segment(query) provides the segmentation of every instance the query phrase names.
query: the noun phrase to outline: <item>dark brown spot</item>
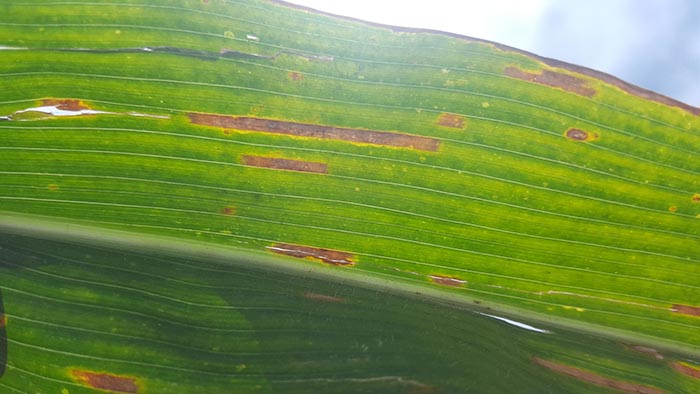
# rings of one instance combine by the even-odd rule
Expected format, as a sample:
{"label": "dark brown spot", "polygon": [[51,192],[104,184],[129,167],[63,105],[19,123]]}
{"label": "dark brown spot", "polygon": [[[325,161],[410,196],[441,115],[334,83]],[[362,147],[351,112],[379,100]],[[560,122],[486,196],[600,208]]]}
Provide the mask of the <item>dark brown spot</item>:
{"label": "dark brown spot", "polygon": [[429,278],[432,282],[437,284],[454,287],[461,287],[468,281],[457,278],[437,275],[430,275]]}
{"label": "dark brown spot", "polygon": [[274,245],[266,248],[275,253],[300,258],[306,258],[316,260],[333,265],[350,266],[355,264],[354,255],[350,253],[341,251],[291,244],[278,243]]}
{"label": "dark brown spot", "polygon": [[323,163],[302,161],[287,159],[256,156],[244,155],[242,158],[242,162],[246,165],[258,167],[304,172],[308,172],[326,174],[327,172],[327,164]]}
{"label": "dark brown spot", "polygon": [[260,118],[216,115],[212,114],[190,113],[188,115],[191,122],[195,124],[241,130],[280,134],[314,138],[336,140],[376,145],[409,148],[428,151],[437,151],[439,147],[439,140],[432,138],[399,133],[347,128],[291,122]]}
{"label": "dark brown spot", "polygon": [[700,307],[688,306],[689,305],[674,304],[672,307],[672,311],[677,313],[684,314],[692,316],[700,317]]}
{"label": "dark brown spot", "polygon": [[556,372],[576,379],[585,382],[599,386],[613,389],[628,393],[639,394],[661,394],[666,391],[655,387],[617,380],[610,378],[588,371],[564,364],[562,364],[537,357],[531,359],[538,365]]}
{"label": "dark brown spot", "polygon": [[447,113],[442,113],[438,118],[437,124],[442,126],[460,129],[464,127],[465,123],[465,119],[461,116]]}
{"label": "dark brown spot", "polygon": [[0,289],[0,378],[4,375],[8,359],[7,332],[6,328],[7,326],[7,318],[4,311],[4,306],[2,292]]}
{"label": "dark brown spot", "polygon": [[700,194],[694,194],[691,199],[693,203],[700,203]]}
{"label": "dark brown spot", "polygon": [[81,101],[74,99],[43,99],[42,102],[42,106],[54,106],[58,109],[68,111],[78,111],[91,109]]}
{"label": "dark brown spot", "polygon": [[625,345],[626,348],[635,352],[643,354],[654,358],[659,360],[663,360],[664,358],[663,354],[662,354],[657,350],[656,349],[644,346],[636,345]]}
{"label": "dark brown spot", "polygon": [[677,206],[670,206],[668,210],[670,211],[668,212],[675,212],[679,209],[678,208]]}
{"label": "dark brown spot", "polygon": [[304,298],[319,301],[333,303],[344,303],[345,299],[328,295],[320,294],[311,292],[308,292],[304,293]]}
{"label": "dark brown spot", "polygon": [[73,370],[72,375],[80,382],[94,388],[111,391],[125,393],[138,393],[138,387],[135,378],[115,375],[106,373],[102,373],[78,370]]}
{"label": "dark brown spot", "polygon": [[677,361],[671,364],[674,369],[679,372],[685,375],[696,379],[700,379],[700,367],[690,365],[686,363],[680,362]]}
{"label": "dark brown spot", "polygon": [[585,80],[570,75],[547,70],[542,70],[540,74],[530,73],[515,67],[510,66],[505,68],[505,75],[515,78],[532,82],[539,84],[562,89],[566,91],[587,97],[592,97],[596,92],[596,90],[587,86]]}
{"label": "dark brown spot", "polygon": [[302,73],[292,71],[288,73],[288,77],[292,80],[295,81],[299,81],[303,79],[303,74],[300,74]]}
{"label": "dark brown spot", "polygon": [[574,128],[570,128],[563,134],[567,139],[575,141],[594,141],[599,139],[599,133],[594,133],[588,132],[580,129]]}
{"label": "dark brown spot", "polygon": [[228,216],[233,215],[237,212],[236,211],[235,207],[231,206],[229,206],[222,208],[221,213],[221,214],[226,215]]}

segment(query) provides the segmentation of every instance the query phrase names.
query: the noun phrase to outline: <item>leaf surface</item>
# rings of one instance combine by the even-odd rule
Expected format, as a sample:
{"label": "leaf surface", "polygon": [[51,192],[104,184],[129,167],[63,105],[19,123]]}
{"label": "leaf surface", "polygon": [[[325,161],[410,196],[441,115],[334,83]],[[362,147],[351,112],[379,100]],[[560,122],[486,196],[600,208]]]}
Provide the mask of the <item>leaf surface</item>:
{"label": "leaf surface", "polygon": [[[332,304],[330,317],[349,306],[313,289],[318,278],[298,288],[291,285],[304,270],[323,276],[341,293],[346,286],[367,295],[346,313],[371,314],[369,286],[409,310],[366,327],[382,330],[396,318],[410,335],[428,330],[415,325],[424,301],[396,296],[413,292],[459,305],[484,304],[506,314],[686,353],[688,365],[664,363],[673,384],[694,384],[692,363],[700,348],[700,182],[698,109],[594,71],[543,58],[494,43],[436,32],[394,28],[334,17],[269,1],[94,2],[73,4],[39,1],[0,4],[0,225],[6,241],[18,234],[47,239],[37,243],[38,256],[22,237],[17,251],[4,242],[1,287],[6,313],[44,327],[14,338],[9,324],[6,337],[8,375],[0,382],[21,392],[35,390],[20,382],[70,382],[75,390],[100,383],[121,385],[119,391],[168,392],[171,383],[183,392],[203,385],[201,371],[212,373],[211,391],[235,380],[239,390],[302,390],[308,384],[331,385],[328,379],[429,392],[426,375],[403,374],[410,365],[386,361],[399,347],[354,367],[311,360],[308,372],[289,358],[272,358],[245,372],[259,354],[290,346],[289,357],[310,333],[267,340],[259,332],[287,320],[276,313],[253,316],[237,307],[234,288],[259,289],[242,303],[256,309],[276,294],[260,275],[227,285],[196,270],[168,276],[173,268],[127,254],[118,270],[93,265],[109,262],[109,253],[92,264],[75,238],[88,236],[95,245],[141,237],[155,256],[187,249],[190,255],[209,250],[289,275],[272,305],[294,293],[294,309],[308,312],[310,303]],[[166,344],[126,347],[118,358],[116,342],[86,339],[117,328],[126,317],[108,316],[115,311],[168,321],[245,330],[235,342],[256,356],[237,364],[205,334],[175,331],[146,338],[170,338]],[[528,352],[527,368],[586,380],[585,375]],[[424,351],[450,346],[433,330],[419,352],[407,349],[404,357],[436,357],[445,364],[451,356]],[[343,353],[350,346],[331,334],[327,343],[308,345],[315,351],[338,345]],[[54,298],[65,303],[53,313],[36,315],[40,304]],[[104,375],[114,365],[101,359],[128,359],[119,373]],[[64,326],[82,333],[55,338],[48,331]],[[49,359],[65,369],[46,371],[37,368]],[[444,369],[455,390],[467,383]],[[12,362],[15,346],[23,356],[32,366]],[[356,373],[387,363],[381,374]],[[311,319],[294,327],[302,332],[317,323]],[[175,285],[192,282],[204,287],[197,290]],[[95,327],[89,321],[90,308],[96,308]],[[80,322],[65,320],[70,313],[81,315]],[[192,256],[192,267],[209,264]],[[59,263],[75,252],[75,263]],[[191,352],[174,350],[191,343]],[[195,359],[201,369],[185,365]]]}

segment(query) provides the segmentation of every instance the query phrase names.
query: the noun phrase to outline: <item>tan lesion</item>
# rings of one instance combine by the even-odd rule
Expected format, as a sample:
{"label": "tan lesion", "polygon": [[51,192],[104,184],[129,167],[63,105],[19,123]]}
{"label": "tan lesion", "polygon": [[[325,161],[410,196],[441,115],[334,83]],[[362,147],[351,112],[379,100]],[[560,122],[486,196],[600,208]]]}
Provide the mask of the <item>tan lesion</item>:
{"label": "tan lesion", "polygon": [[41,106],[53,106],[60,110],[71,111],[75,111],[88,110],[92,108],[82,101],[75,99],[63,99],[49,98],[41,100]]}
{"label": "tan lesion", "polygon": [[244,116],[234,116],[198,113],[189,113],[188,116],[191,123],[199,125],[247,131],[287,135],[320,139],[336,140],[356,143],[405,148],[427,151],[438,151],[440,144],[440,140],[433,138],[403,133],[341,127],[285,121],[272,119]]}
{"label": "tan lesion", "polygon": [[673,304],[670,310],[676,313],[687,315],[689,316],[700,317],[700,307],[687,305],[677,304]]}
{"label": "tan lesion", "polygon": [[311,292],[305,292],[303,295],[304,298],[312,300],[317,301],[332,303],[343,303],[346,301],[344,298],[323,294]]}
{"label": "tan lesion", "polygon": [[430,281],[436,284],[452,287],[461,287],[465,285],[467,281],[456,277],[440,275],[429,275],[428,277]]}
{"label": "tan lesion", "polygon": [[460,129],[464,128],[466,122],[464,117],[459,115],[447,113],[443,113],[438,116],[437,125],[453,128]]}
{"label": "tan lesion", "polygon": [[277,254],[288,256],[313,260],[322,262],[328,264],[340,266],[351,266],[355,264],[356,260],[355,256],[351,253],[343,251],[293,244],[283,243],[278,243],[267,247],[267,249]]}
{"label": "tan lesion", "polygon": [[293,81],[300,81],[304,79],[304,75],[302,73],[294,71],[290,71],[289,73],[288,71],[288,77]]}
{"label": "tan lesion", "polygon": [[532,361],[536,364],[542,367],[563,375],[568,376],[577,380],[598,386],[617,390],[624,393],[641,394],[663,394],[665,391],[656,387],[625,381],[615,379],[605,376],[583,369],[554,361],[545,359],[538,357],[532,357]]}
{"label": "tan lesion", "polygon": [[694,366],[684,362],[676,361],[671,364],[672,368],[678,372],[682,374],[696,379],[700,379],[700,366]]}
{"label": "tan lesion", "polygon": [[543,70],[539,73],[528,72],[513,66],[509,66],[504,69],[504,74],[510,77],[560,89],[586,97],[593,97],[597,91],[589,86],[586,80],[564,73],[547,70]]}
{"label": "tan lesion", "polygon": [[328,173],[328,167],[326,163],[305,161],[280,158],[269,157],[249,155],[244,155],[241,159],[243,164],[250,166],[291,171],[316,173],[320,174],[324,174]]}
{"label": "tan lesion", "polygon": [[120,393],[137,393],[140,391],[135,377],[123,376],[102,372],[98,372],[75,369],[70,372],[75,380],[87,386],[98,389],[103,390]]}
{"label": "tan lesion", "polygon": [[575,141],[589,142],[598,140],[601,136],[597,133],[584,130],[576,128],[568,128],[564,134],[565,137],[570,140]]}

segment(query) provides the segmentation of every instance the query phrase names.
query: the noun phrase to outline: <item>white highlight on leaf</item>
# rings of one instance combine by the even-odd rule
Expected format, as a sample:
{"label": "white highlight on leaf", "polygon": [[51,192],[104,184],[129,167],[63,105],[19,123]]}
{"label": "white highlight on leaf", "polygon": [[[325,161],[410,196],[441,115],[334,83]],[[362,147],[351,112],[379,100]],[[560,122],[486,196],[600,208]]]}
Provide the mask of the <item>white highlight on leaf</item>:
{"label": "white highlight on leaf", "polygon": [[[89,109],[69,110],[62,109],[57,105],[52,106],[45,106],[35,107],[17,111],[13,115],[33,112],[42,113],[51,116],[60,117],[104,114],[111,115],[124,115],[140,117],[146,117],[162,119],[169,119],[170,117],[166,115],[160,115],[148,114],[133,112],[123,113],[94,110]],[[14,120],[12,115],[8,116],[0,116],[0,120]],[[35,119],[18,119],[21,121],[37,120]]]}
{"label": "white highlight on leaf", "polygon": [[551,331],[544,329],[537,328],[530,325],[499,316],[483,313],[479,312],[480,315],[486,316],[506,323],[520,328],[535,332],[548,334],[552,333]]}

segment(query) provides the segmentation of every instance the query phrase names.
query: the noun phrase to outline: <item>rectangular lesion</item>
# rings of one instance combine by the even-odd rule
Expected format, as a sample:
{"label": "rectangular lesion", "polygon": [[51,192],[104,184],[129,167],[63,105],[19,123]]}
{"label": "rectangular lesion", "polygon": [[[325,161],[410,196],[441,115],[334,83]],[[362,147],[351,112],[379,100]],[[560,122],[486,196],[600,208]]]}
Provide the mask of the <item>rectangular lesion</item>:
{"label": "rectangular lesion", "polygon": [[267,249],[277,254],[300,258],[315,260],[332,265],[347,266],[355,265],[355,256],[351,253],[343,251],[300,245],[284,243],[278,243],[267,247]]}
{"label": "rectangular lesion", "polygon": [[243,155],[242,158],[242,163],[249,166],[292,171],[305,172],[324,174],[328,173],[328,167],[326,163],[305,161],[270,157],[247,155]]}
{"label": "rectangular lesion", "polygon": [[188,116],[191,122],[198,125],[219,127],[229,129],[279,134],[313,138],[335,140],[357,143],[413,149],[427,151],[437,151],[441,143],[438,139],[403,133],[360,129],[284,121],[271,119],[242,116],[233,116],[197,113],[189,113]]}
{"label": "rectangular lesion", "polygon": [[519,68],[510,66],[505,68],[504,72],[507,76],[543,85],[562,89],[566,91],[590,98],[596,94],[596,90],[588,86],[585,80],[574,76],[558,72],[547,70],[543,70],[539,74],[527,72]]}

